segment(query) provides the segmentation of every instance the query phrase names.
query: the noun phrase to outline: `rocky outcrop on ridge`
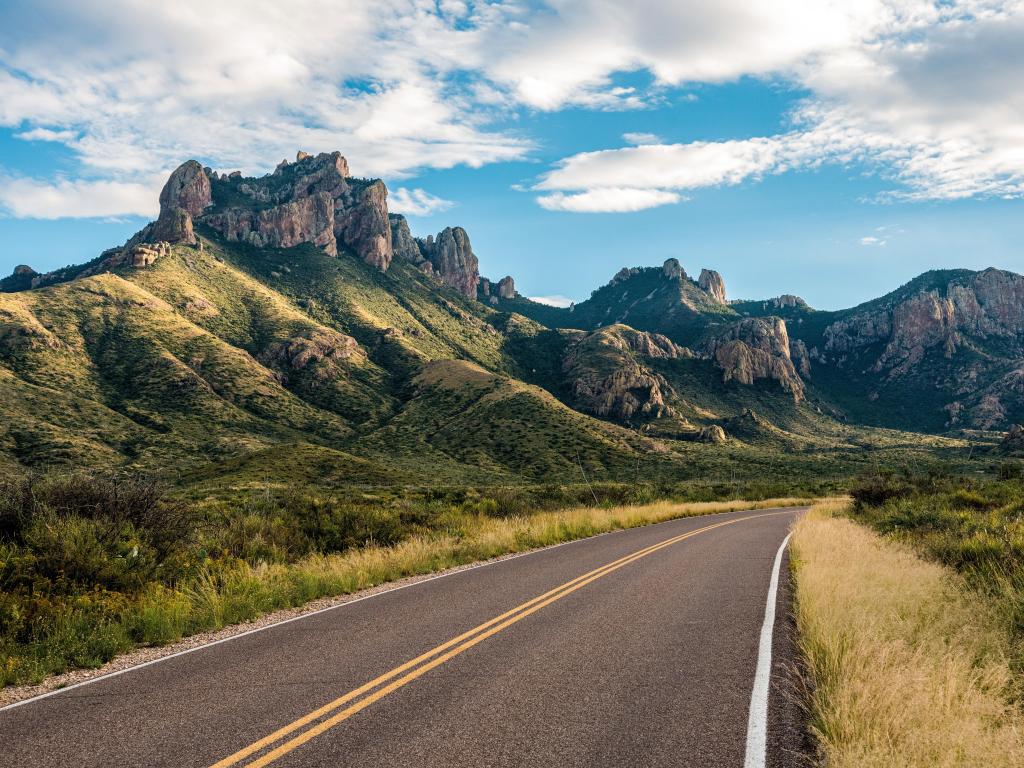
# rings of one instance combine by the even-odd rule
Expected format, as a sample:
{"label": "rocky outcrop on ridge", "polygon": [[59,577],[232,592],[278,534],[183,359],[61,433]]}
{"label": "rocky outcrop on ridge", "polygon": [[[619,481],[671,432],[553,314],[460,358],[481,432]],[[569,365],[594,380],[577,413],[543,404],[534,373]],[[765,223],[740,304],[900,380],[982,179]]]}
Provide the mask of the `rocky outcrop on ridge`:
{"label": "rocky outcrop on ridge", "polygon": [[203,214],[212,203],[212,191],[210,179],[201,165],[196,160],[188,160],[172,173],[159,196],[160,214],[146,238],[153,241],[181,242],[191,244],[196,243],[193,228],[193,220]]}
{"label": "rocky outcrop on ridge", "polygon": [[202,221],[231,241],[244,241],[256,247],[290,248],[301,243],[312,243],[332,255],[337,255],[339,243],[348,247],[369,264],[383,271],[387,270],[393,256],[391,224],[388,219],[386,186],[382,182],[350,178],[347,160],[337,152],[312,156],[299,152],[295,163],[282,162],[271,175],[259,179],[242,177],[238,172],[225,175],[203,169],[211,181],[213,211],[204,215]]}
{"label": "rocky outcrop on ridge", "polygon": [[698,279],[699,286],[709,294],[719,303],[726,304],[726,293],[724,280],[718,272],[713,270],[702,269]]}
{"label": "rocky outcrop on ridge", "polygon": [[789,339],[785,321],[777,317],[758,317],[744,319],[731,325],[724,331],[710,338],[704,345],[704,350],[722,370],[724,382],[735,381],[749,386],[759,379],[770,379],[776,381],[799,402],[804,398],[804,385],[794,365],[791,355]]}
{"label": "rocky outcrop on ridge", "polygon": [[393,252],[395,257],[415,264],[425,263],[425,258],[422,253],[416,239],[412,234],[406,218],[398,214],[389,214]]}
{"label": "rocky outcrop on ridge", "polygon": [[511,275],[507,275],[497,282],[493,282],[486,278],[480,277],[478,285],[478,298],[483,301],[496,305],[499,299],[514,299],[519,295],[515,289],[514,280]]}
{"label": "rocky outcrop on ridge", "polygon": [[696,438],[700,442],[719,444],[727,442],[727,435],[724,429],[719,425],[709,425],[701,428]]}
{"label": "rocky outcrop on ridge", "polygon": [[659,334],[642,332],[620,325],[613,325],[585,336],[569,348],[563,360],[563,370],[567,375],[573,399],[580,410],[628,424],[676,415],[667,400],[673,393],[664,376],[650,370],[644,359],[672,359],[692,356],[691,352]]}
{"label": "rocky outcrop on ridge", "polygon": [[33,279],[37,277],[38,273],[34,269],[27,265],[17,265],[10,276],[0,279],[0,290],[7,292],[25,290],[31,287]]}
{"label": "rocky outcrop on ridge", "polygon": [[675,258],[669,258],[664,263],[662,268],[665,276],[670,279],[688,279],[685,271],[678,260]]}
{"label": "rocky outcrop on ridge", "polygon": [[930,399],[945,398],[946,427],[967,426],[984,429],[1003,428],[1024,414],[1024,369],[1019,362],[1024,355],[1024,276],[989,268],[981,272],[953,271],[926,273],[892,294],[845,313],[823,330],[821,347],[810,350],[814,359],[860,375],[877,375],[878,383],[868,397],[876,400],[889,384],[895,388],[924,388]]}
{"label": "rocky outcrop on ridge", "polygon": [[[413,237],[404,216],[391,214],[390,219],[391,239],[396,257],[413,263],[424,272],[469,298],[477,298],[480,280],[478,259],[474,253],[467,233],[462,227],[447,227],[435,237],[429,236],[424,239]],[[511,279],[507,276],[506,293],[511,289],[512,293],[504,298],[513,298],[515,294]],[[492,295],[490,280],[481,298],[486,299]]]}

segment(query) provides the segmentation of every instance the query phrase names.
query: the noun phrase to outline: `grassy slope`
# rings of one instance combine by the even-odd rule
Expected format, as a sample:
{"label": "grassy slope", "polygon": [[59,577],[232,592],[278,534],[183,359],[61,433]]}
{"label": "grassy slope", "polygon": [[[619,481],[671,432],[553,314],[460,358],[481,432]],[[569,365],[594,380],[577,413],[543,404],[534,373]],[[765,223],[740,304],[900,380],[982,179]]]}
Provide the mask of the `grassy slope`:
{"label": "grassy slope", "polygon": [[[99,440],[122,456],[122,462],[154,471],[171,456],[187,464],[266,445],[290,435],[340,442],[352,432],[339,416],[317,409],[283,388],[274,374],[247,353],[228,344],[179,315],[171,305],[122,277],[106,274],[36,291],[0,295],[0,310],[15,328],[0,343],[0,364],[15,375],[20,390],[47,394],[51,405],[35,415],[38,426],[28,438],[41,442],[29,459],[46,464],[56,458],[47,448],[46,432],[78,435],[72,413],[85,407],[93,416]],[[28,402],[6,397],[2,406],[14,421],[28,406]],[[89,464],[105,464],[110,452],[100,451],[92,461],[84,450],[80,457]],[[25,329],[42,328],[42,333],[26,334]],[[67,408],[69,402],[90,404]]]}

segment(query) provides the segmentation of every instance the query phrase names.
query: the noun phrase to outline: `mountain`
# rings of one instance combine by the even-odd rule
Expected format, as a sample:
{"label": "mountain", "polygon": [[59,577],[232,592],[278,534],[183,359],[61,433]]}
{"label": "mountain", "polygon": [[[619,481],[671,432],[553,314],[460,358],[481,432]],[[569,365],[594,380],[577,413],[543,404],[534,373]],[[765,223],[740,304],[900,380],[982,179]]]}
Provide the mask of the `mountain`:
{"label": "mountain", "polygon": [[567,309],[550,308],[520,297],[498,303],[553,327],[601,328],[609,323],[628,323],[637,328],[660,333],[715,360],[728,380],[733,378],[747,384],[760,378],[773,379],[800,401],[807,395],[845,422],[935,432],[959,428],[1002,430],[1024,420],[1024,276],[998,269],[933,271],[920,276],[890,294],[848,310],[829,312],[814,310],[799,296],[788,294],[771,299],[708,304],[709,298],[725,301],[724,284],[716,273],[702,270],[702,278],[713,274],[714,296],[705,285],[710,281],[692,281],[673,258],[662,268],[625,268],[587,300]]}
{"label": "mountain", "polygon": [[909,431],[965,425],[1000,429],[1021,416],[1021,278],[1006,272],[930,273],[884,298],[844,312],[816,312],[794,295],[761,301],[729,301],[722,275],[704,268],[694,280],[675,258],[658,267],[625,268],[586,301],[562,310],[521,297],[512,278],[483,279],[468,233],[456,225],[422,238],[413,234],[405,218],[388,211],[386,186],[378,180],[352,178],[340,153],[301,154],[260,178],[221,173],[189,160],[171,174],[160,196],[160,216],[127,241],[84,264],[41,274],[24,265],[0,283],[0,467],[62,466],[136,469],[200,487],[246,487],[268,481],[369,485],[575,481],[581,478],[706,477],[721,472],[851,472],[865,461],[864,449],[956,453],[964,444],[960,438],[924,438]]}

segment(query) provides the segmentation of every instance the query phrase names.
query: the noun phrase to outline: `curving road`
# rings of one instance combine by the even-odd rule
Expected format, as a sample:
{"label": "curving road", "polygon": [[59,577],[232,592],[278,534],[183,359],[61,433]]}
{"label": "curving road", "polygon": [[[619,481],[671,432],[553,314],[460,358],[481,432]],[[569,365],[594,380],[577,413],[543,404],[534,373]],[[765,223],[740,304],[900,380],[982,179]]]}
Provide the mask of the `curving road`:
{"label": "curving road", "polygon": [[[414,584],[0,711],[0,766],[258,767],[341,766],[779,766],[804,764],[799,712],[779,684],[792,657],[788,573],[783,554],[773,632],[764,634],[769,586],[780,549],[799,508],[689,518],[595,537]],[[750,732],[761,715],[751,707],[759,656],[768,674],[766,748],[747,755]]]}

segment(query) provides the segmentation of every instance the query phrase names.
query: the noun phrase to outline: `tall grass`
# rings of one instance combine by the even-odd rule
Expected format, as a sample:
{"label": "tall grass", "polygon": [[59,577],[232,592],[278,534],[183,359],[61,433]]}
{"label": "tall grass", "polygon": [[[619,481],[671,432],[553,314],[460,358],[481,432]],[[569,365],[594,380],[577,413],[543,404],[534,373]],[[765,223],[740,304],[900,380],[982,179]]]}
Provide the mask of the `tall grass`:
{"label": "tall grass", "polygon": [[298,606],[318,598],[343,595],[398,579],[611,531],[691,516],[807,503],[800,499],[782,498],[757,501],[702,502],[685,504],[660,502],[639,506],[583,508],[495,518],[483,513],[452,516],[446,529],[412,536],[390,546],[370,545],[331,554],[309,554],[293,562],[251,564],[241,559],[199,567],[198,573],[174,587],[155,583],[122,604],[93,600],[89,594],[75,598],[51,614],[48,625],[28,642],[0,647],[0,680],[4,685],[37,680],[75,666],[97,666],[134,646],[170,643],[191,634],[250,620],[274,610]]}
{"label": "tall grass", "polygon": [[829,768],[942,768],[955,766],[999,768],[1024,765],[1024,717],[1011,703],[1010,637],[994,606],[978,598],[951,569],[919,558],[908,548],[834,513],[844,511],[845,503],[820,504],[797,523],[792,544],[800,644],[813,682],[808,695],[812,728]]}

